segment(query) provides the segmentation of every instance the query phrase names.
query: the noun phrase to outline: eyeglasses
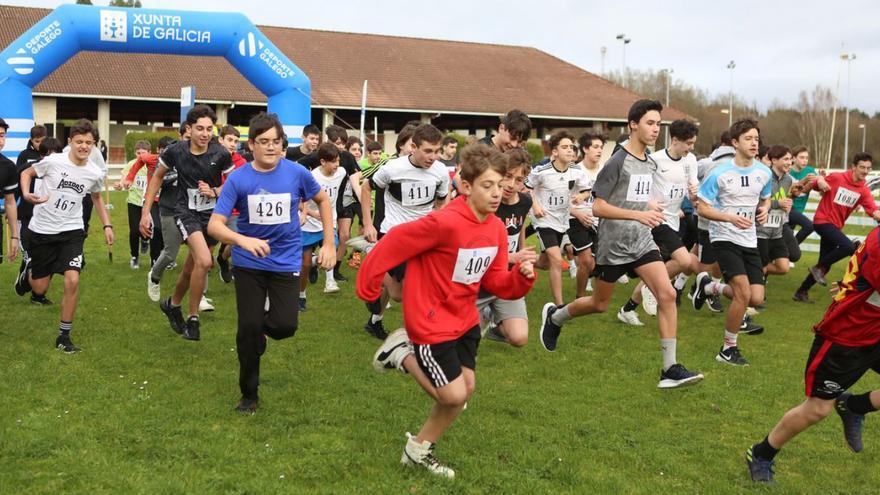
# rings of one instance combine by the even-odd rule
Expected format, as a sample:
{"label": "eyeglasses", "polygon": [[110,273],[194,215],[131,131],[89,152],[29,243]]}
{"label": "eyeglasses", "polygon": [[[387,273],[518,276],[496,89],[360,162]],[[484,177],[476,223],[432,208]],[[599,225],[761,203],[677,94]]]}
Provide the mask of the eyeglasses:
{"label": "eyeglasses", "polygon": [[258,145],[264,148],[275,147],[279,147],[283,144],[281,139],[259,139],[254,142]]}

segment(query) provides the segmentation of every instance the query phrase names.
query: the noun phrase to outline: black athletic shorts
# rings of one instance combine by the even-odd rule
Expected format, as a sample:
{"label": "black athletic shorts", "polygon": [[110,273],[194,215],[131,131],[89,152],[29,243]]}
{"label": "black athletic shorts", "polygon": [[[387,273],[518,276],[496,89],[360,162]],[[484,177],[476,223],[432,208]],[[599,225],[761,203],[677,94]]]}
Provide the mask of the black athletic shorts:
{"label": "black athletic shorts", "polygon": [[55,234],[43,234],[31,232],[28,252],[31,262],[31,276],[35,279],[45,278],[53,274],[61,274],[71,270],[81,272],[83,264],[83,246],[85,238],[85,232],[79,229]]}
{"label": "black athletic shorts", "polygon": [[218,241],[208,235],[207,226],[211,214],[209,211],[207,215],[187,211],[185,214],[175,213],[175,222],[181,233],[182,241],[186,242],[189,236],[197,232],[202,232],[209,247],[216,245]]}
{"label": "black athletic shorts", "polygon": [[[406,267],[407,263],[405,262],[396,266],[387,272],[390,275],[398,282],[402,282],[405,277]],[[377,235],[377,241],[382,239],[386,233],[379,232]]]}
{"label": "black athletic shorts", "polygon": [[726,282],[729,282],[733,277],[741,275],[746,275],[750,285],[764,285],[763,266],[758,248],[752,248],[744,247],[728,241],[717,241],[712,243],[712,249]]}
{"label": "black athletic shorts", "polygon": [[717,260],[710,241],[708,230],[698,229],[698,241],[699,245],[698,254],[699,262],[706,265],[711,265],[717,262]]}
{"label": "black athletic shorts", "polygon": [[632,262],[618,265],[597,265],[592,275],[603,281],[610,283],[616,282],[621,276],[625,274],[630,277],[637,277],[635,269],[643,265],[654,262],[663,262],[662,258],[658,250],[651,250],[640,258]]}
{"label": "black athletic shorts", "polygon": [[591,248],[596,238],[591,233],[592,230],[584,226],[576,219],[569,220],[569,229],[565,232],[559,232],[553,229],[540,227],[536,229],[538,236],[540,245],[542,252],[552,247],[562,247],[563,238],[567,233],[570,242],[575,253]]}
{"label": "black athletic shorts", "polygon": [[360,204],[355,202],[347,206],[341,207],[338,210],[338,218],[345,218],[352,219],[356,216],[360,217],[361,211]]}
{"label": "black athletic shorts", "polygon": [[853,347],[837,344],[825,339],[819,335],[815,335],[813,343],[805,369],[805,396],[829,400],[834,399],[850,388],[869,370],[880,373],[880,343],[869,346]]}
{"label": "black athletic shorts", "polygon": [[463,367],[475,370],[477,352],[481,336],[479,325],[476,325],[456,340],[424,345],[413,344],[414,353],[419,366],[435,387],[439,388],[448,384],[460,376]]}
{"label": "black athletic shorts", "polygon": [[673,253],[677,250],[684,247],[684,245],[678,233],[675,231],[668,225],[664,223],[656,227],[651,230],[652,236],[660,251],[663,261],[667,261],[671,259]]}
{"label": "black athletic shorts", "polygon": [[783,238],[771,239],[758,238],[758,247],[761,258],[762,265],[766,266],[777,259],[784,258],[789,259],[789,253],[787,245]]}
{"label": "black athletic shorts", "polygon": [[698,239],[697,219],[695,215],[686,213],[680,220],[680,225],[678,233],[684,245],[689,252],[697,243]]}

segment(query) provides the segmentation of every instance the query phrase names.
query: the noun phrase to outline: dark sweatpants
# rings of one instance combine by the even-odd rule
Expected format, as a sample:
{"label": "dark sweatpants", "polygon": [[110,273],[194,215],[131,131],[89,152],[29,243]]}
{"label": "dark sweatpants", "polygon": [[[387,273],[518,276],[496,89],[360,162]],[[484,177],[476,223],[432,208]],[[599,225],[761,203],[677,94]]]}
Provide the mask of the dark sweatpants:
{"label": "dark sweatpants", "polygon": [[[821,239],[819,257],[817,265],[827,273],[833,264],[842,259],[850,257],[855,251],[855,245],[842,231],[832,224],[815,224],[814,227],[816,233],[820,235]],[[816,283],[812,276],[809,272],[801,286],[802,290],[808,290]]]}

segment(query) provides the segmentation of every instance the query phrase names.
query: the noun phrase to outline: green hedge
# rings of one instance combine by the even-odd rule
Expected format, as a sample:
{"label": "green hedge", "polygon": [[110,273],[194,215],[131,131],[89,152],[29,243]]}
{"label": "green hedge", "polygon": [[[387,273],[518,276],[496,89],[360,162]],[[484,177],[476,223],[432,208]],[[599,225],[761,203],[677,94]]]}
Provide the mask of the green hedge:
{"label": "green hedge", "polygon": [[160,132],[134,132],[128,133],[125,137],[124,146],[125,150],[126,162],[135,158],[134,147],[137,141],[146,140],[151,143],[151,152],[154,153],[157,151],[158,141],[165,136],[169,136],[175,139],[179,139],[179,133],[172,131],[164,131]]}
{"label": "green hedge", "polygon": [[[525,142],[525,149],[529,154],[533,164],[537,163],[545,157],[543,147],[539,144],[529,142]],[[458,146],[459,152],[466,144],[466,137],[456,133],[447,133],[446,136],[450,136],[458,141]]]}

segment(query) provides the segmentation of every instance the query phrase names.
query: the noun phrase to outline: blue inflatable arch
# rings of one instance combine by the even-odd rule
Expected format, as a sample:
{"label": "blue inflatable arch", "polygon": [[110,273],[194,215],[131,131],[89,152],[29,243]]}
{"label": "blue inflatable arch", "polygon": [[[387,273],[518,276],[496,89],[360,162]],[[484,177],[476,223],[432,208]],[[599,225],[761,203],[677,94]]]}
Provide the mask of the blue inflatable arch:
{"label": "blue inflatable arch", "polygon": [[310,122],[310,79],[242,14],[118,8],[63,4],[10,44],[0,55],[0,116],[10,125],[4,154],[13,160],[26,147],[30,129],[34,125],[32,88],[80,51],[149,53],[200,56],[222,56],[268,98],[268,111],[277,113],[292,143],[298,141],[303,127]]}

